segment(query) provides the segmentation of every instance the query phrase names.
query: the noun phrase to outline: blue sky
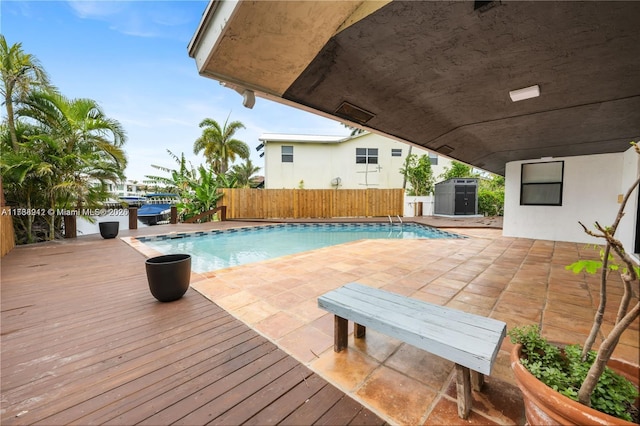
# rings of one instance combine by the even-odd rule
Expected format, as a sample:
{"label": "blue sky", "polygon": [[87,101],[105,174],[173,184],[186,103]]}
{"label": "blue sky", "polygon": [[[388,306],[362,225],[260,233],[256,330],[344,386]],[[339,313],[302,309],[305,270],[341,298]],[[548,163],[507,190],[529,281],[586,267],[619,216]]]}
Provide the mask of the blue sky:
{"label": "blue sky", "polygon": [[194,60],[188,56],[187,46],[195,32],[208,1],[27,1],[1,0],[0,5],[0,30],[9,45],[21,42],[24,52],[35,55],[49,74],[53,84],[68,98],[91,98],[99,103],[108,117],[118,120],[127,131],[128,141],[125,147],[129,163],[126,172],[128,179],[143,181],[145,175],[162,174],[150,164],[174,168],[175,164],[166,152],[167,148],[178,155],[183,152],[195,167],[204,159],[193,154],[193,142],[202,134],[198,124],[205,118],[212,118],[221,123],[228,118],[241,121],[247,127],[236,134],[237,138],[247,143],[251,150],[253,164],[264,168],[264,163],[255,150],[262,133],[289,133],[335,135],[348,135],[349,131],[338,122],[259,98],[252,109],[243,108],[241,96],[234,91],[221,86],[218,81],[199,76]]}

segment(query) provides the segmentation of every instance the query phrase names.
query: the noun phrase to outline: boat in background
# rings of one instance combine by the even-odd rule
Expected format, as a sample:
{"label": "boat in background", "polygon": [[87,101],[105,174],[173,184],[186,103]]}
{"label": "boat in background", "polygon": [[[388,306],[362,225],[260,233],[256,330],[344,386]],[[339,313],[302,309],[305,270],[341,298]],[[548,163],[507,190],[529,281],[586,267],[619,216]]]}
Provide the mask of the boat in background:
{"label": "boat in background", "polygon": [[171,206],[177,204],[179,198],[177,194],[165,193],[146,194],[146,202],[137,210],[137,216],[139,221],[146,225],[155,225],[161,222],[169,221],[170,218]]}
{"label": "boat in background", "polygon": [[146,197],[144,196],[121,196],[120,195],[119,200],[121,203],[125,203],[127,207],[140,207],[146,203]]}

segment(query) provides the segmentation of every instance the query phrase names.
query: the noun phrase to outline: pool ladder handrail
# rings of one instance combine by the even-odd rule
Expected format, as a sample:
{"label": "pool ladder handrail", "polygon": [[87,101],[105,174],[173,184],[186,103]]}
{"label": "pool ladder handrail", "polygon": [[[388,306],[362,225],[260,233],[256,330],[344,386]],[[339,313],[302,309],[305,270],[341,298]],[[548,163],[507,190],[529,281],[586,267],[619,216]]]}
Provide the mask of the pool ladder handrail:
{"label": "pool ladder handrail", "polygon": [[[398,220],[401,227],[403,226],[403,222],[400,216],[398,214],[397,216]],[[394,223],[393,222],[390,215],[388,215],[388,218],[391,226],[393,226]]]}

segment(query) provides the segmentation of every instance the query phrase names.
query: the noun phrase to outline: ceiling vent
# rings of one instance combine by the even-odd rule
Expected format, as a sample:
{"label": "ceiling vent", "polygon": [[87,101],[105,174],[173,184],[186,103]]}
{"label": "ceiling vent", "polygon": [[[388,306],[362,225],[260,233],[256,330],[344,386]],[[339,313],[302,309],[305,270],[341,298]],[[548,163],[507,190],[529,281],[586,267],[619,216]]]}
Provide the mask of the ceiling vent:
{"label": "ceiling vent", "polygon": [[455,149],[447,145],[444,145],[436,149],[436,151],[441,154],[444,155],[448,155]]}
{"label": "ceiling vent", "polygon": [[475,1],[474,2],[474,11],[478,11],[479,13],[483,13],[487,11],[500,4],[502,2],[498,0],[494,1],[483,1],[477,0]]}
{"label": "ceiling vent", "polygon": [[335,112],[335,114],[341,117],[349,120],[355,122],[362,124],[366,123],[376,115],[356,106],[345,101],[340,106]]}

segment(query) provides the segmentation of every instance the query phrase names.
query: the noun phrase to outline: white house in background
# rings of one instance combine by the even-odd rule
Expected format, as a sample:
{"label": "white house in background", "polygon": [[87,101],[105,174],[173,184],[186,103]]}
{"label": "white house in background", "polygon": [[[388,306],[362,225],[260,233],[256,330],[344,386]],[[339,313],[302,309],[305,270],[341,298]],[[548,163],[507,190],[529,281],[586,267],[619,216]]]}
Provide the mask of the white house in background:
{"label": "white house in background", "polygon": [[265,171],[265,189],[290,189],[294,188],[315,189],[360,189],[375,188],[384,189],[403,188],[404,178],[400,171],[410,153],[420,156],[429,155],[435,180],[451,165],[451,161],[421,148],[372,133],[364,133],[359,135],[345,137],[341,136],[328,136],[285,134],[263,134],[259,139],[264,146]]}
{"label": "white house in background", "polygon": [[110,183],[107,184],[107,190],[115,196],[118,197],[131,197],[144,196],[147,191],[147,184],[139,183],[137,181],[129,180],[121,181],[116,184]]}
{"label": "white house in background", "polygon": [[[592,229],[596,221],[605,226],[611,225],[614,221],[622,199],[631,185],[640,175],[640,156],[631,148],[624,152],[593,155],[564,157],[510,162],[506,164],[503,235],[547,240],[598,243],[604,242],[587,235],[577,221]],[[621,221],[616,235],[630,253],[640,254],[640,196],[637,188],[632,194],[627,205],[625,215]]]}

